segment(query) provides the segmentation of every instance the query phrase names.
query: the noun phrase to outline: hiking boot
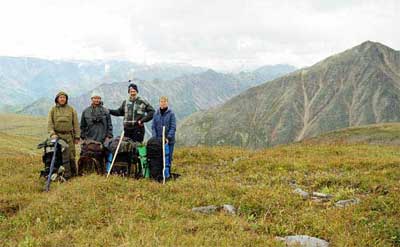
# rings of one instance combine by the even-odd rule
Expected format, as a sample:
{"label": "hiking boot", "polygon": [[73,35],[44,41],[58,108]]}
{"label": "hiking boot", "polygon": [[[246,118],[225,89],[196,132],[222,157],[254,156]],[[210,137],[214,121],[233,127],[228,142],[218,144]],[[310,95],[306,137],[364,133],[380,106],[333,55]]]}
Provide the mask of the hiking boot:
{"label": "hiking boot", "polygon": [[59,176],[55,173],[51,175],[51,181],[55,181],[57,178]]}
{"label": "hiking boot", "polygon": [[64,166],[60,166],[58,170],[58,174],[62,174],[66,171],[65,170]]}

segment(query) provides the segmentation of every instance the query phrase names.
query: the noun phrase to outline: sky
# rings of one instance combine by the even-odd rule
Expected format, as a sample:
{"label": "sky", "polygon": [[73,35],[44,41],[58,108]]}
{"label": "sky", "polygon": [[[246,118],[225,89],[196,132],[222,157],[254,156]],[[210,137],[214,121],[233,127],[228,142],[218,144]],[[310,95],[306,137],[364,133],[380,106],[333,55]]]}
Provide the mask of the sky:
{"label": "sky", "polygon": [[68,59],[97,60],[120,59],[149,64],[158,63],[183,63],[223,70],[232,70],[276,64],[289,64],[299,67],[309,66],[331,55],[353,47],[367,40],[379,42],[400,51],[400,0],[333,0],[329,1],[305,0],[196,0],[111,0],[29,0],[2,0],[0,6],[0,56],[25,56],[52,59]]}

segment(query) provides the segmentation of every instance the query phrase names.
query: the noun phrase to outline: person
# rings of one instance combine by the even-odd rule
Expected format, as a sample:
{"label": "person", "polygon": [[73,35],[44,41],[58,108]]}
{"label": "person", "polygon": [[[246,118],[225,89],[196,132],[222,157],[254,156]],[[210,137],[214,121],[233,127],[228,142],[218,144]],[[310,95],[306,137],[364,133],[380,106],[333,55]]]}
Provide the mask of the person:
{"label": "person", "polygon": [[155,111],[153,107],[148,103],[148,101],[138,95],[138,89],[136,84],[132,83],[128,86],[129,99],[123,101],[121,106],[117,109],[114,110],[110,109],[110,114],[114,116],[122,116],[124,117],[123,121],[125,136],[131,138],[135,142],[143,142],[145,131],[144,123],[152,120]]}
{"label": "person", "polygon": [[165,133],[166,143],[169,147],[169,159],[172,165],[173,158],[173,154],[175,142],[176,122],[176,118],[174,112],[168,106],[168,98],[165,96],[161,96],[159,102],[159,108],[155,114],[153,119],[152,126],[152,136],[158,138],[162,138],[163,125],[165,128]]}
{"label": "person", "polygon": [[55,100],[55,106],[52,107],[48,114],[48,133],[52,139],[60,138],[67,142],[69,147],[70,155],[70,167],[66,166],[65,169],[65,178],[69,178],[73,176],[77,175],[77,171],[75,159],[75,144],[79,144],[80,131],[77,113],[74,108],[68,105],[68,95],[64,92],[61,91],[56,95]]}
{"label": "person", "polygon": [[112,139],[113,135],[112,133],[113,129],[109,110],[104,107],[103,108],[101,94],[94,91],[91,96],[91,105],[85,109],[82,113],[80,126],[81,132],[81,140],[92,140],[103,143],[108,139]]}

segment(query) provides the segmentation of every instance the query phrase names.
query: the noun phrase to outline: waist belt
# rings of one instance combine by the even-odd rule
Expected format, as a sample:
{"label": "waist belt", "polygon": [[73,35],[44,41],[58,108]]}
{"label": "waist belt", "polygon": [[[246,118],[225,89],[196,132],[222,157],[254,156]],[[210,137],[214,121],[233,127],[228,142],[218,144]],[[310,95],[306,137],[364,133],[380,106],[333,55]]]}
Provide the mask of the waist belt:
{"label": "waist belt", "polygon": [[72,129],[71,131],[59,131],[55,130],[56,133],[65,134],[72,134],[73,133]]}

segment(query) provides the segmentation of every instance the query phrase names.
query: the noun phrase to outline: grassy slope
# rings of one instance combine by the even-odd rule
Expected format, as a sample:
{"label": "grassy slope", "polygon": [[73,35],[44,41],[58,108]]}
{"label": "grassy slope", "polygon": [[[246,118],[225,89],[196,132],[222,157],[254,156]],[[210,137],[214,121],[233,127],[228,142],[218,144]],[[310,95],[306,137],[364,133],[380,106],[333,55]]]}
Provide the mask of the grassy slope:
{"label": "grassy slope", "polygon": [[[54,184],[50,193],[41,192],[44,183],[37,179],[41,166],[39,154],[23,157],[18,154],[0,158],[0,239],[4,240],[1,245],[12,246],[72,246],[76,245],[111,246],[155,245],[178,246],[205,245],[210,246],[234,246],[275,245],[274,237],[290,234],[305,234],[326,239],[334,246],[400,246],[400,206],[398,202],[400,195],[399,149],[394,146],[379,146],[355,144],[297,144],[254,152],[224,147],[208,148],[177,149],[175,171],[184,175],[178,180],[164,185],[143,180],[129,180],[117,177],[109,179],[95,175],[78,178],[64,184]],[[334,195],[334,200],[324,204],[304,200],[293,194],[289,183],[292,179],[305,190],[327,192]],[[219,205],[229,203],[239,208],[239,214],[235,216],[218,213],[211,215],[203,215],[191,212],[192,207],[214,204]],[[354,197],[362,199],[359,205],[343,209],[332,207],[335,201]],[[29,142],[17,147],[29,149]],[[22,141],[21,137],[13,135]]]}
{"label": "grassy slope", "polygon": [[330,132],[314,138],[307,139],[302,143],[311,143],[315,144],[320,143],[334,143],[338,144],[342,143],[353,144],[365,144],[388,145],[396,145],[400,146],[400,123],[382,123],[380,124],[375,124],[348,128]]}

